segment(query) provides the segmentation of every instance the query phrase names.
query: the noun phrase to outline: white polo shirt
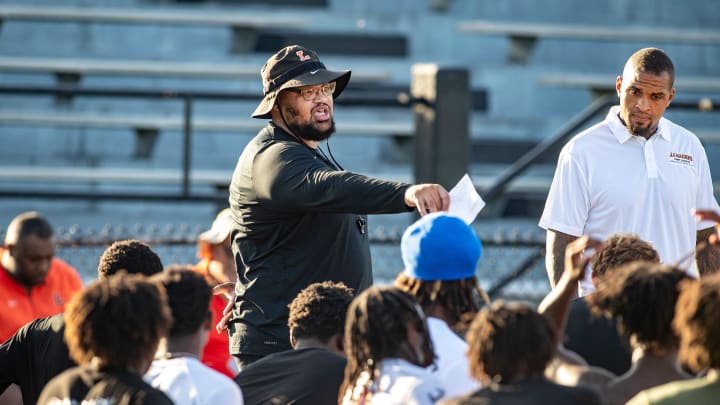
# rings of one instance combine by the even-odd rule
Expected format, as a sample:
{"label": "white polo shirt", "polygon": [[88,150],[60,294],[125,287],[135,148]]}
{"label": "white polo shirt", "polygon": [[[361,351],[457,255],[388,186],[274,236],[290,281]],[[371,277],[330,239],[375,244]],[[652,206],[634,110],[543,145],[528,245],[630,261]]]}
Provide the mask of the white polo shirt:
{"label": "white polo shirt", "polygon": [[560,154],[555,174],[539,224],[542,228],[551,229],[574,236],[586,235],[602,240],[615,233],[634,233],[655,246],[663,262],[672,265],[682,258],[689,257],[679,266],[687,268],[689,275],[698,276],[693,252],[696,242],[696,231],[713,226],[712,222],[697,222],[691,212],[691,208],[720,210],[713,194],[712,182],[705,150],[694,134],[664,118],[659,121],[657,132],[647,140],[642,137],[630,135],[618,117],[619,107],[611,108],[604,121],[578,134],[565,145]]}

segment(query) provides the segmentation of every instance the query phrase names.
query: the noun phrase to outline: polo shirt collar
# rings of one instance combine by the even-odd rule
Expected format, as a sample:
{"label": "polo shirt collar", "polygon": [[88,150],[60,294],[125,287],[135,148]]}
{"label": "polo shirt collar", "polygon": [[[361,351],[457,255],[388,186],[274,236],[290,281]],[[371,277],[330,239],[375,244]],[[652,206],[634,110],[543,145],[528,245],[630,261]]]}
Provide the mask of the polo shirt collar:
{"label": "polo shirt collar", "polygon": [[[605,119],[611,132],[615,137],[619,143],[624,144],[633,137],[627,130],[618,116],[619,112],[619,106],[612,106]],[[657,136],[669,142],[671,139],[670,131],[667,122],[667,120],[662,116],[659,122],[657,130],[653,136]]]}

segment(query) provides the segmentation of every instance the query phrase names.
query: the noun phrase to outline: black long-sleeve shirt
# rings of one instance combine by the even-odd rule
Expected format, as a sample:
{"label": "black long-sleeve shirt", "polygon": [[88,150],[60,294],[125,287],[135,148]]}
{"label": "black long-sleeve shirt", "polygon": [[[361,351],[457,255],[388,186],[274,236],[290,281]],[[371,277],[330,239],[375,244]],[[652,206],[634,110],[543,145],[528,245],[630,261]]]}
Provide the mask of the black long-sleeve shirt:
{"label": "black long-sleeve shirt", "polygon": [[408,184],[376,179],[340,170],[315,150],[304,145],[281,129],[269,123],[246,147],[239,159],[230,186],[230,203],[235,223],[232,234],[238,277],[234,314],[229,326],[232,353],[262,355],[290,348],[287,321],[288,305],[300,291],[311,283],[323,281],[340,281],[359,292],[372,284],[372,271],[365,215],[409,211],[403,199]]}

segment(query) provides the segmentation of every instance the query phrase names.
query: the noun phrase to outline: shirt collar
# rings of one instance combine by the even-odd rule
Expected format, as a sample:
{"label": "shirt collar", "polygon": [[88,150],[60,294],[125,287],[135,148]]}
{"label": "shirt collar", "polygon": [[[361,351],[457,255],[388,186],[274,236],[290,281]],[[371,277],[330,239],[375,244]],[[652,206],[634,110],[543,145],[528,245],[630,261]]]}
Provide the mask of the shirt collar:
{"label": "shirt collar", "polygon": [[[605,120],[609,127],[611,132],[622,145],[632,138],[632,136],[619,118],[619,106],[613,106],[609,111],[605,119]],[[662,116],[659,122],[657,130],[653,136],[657,136],[669,142],[671,138],[667,120]]]}

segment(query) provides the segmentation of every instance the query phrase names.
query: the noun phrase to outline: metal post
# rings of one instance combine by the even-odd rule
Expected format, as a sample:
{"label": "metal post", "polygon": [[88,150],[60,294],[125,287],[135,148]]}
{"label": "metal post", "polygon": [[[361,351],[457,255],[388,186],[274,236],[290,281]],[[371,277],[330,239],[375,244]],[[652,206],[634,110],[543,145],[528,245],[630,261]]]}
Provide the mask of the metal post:
{"label": "metal post", "polygon": [[182,196],[187,198],[190,194],[190,179],[191,157],[192,118],[192,97],[187,96],[183,98],[183,108],[184,112],[183,125],[183,149],[182,154],[183,158],[182,163]]}
{"label": "metal post", "polygon": [[417,64],[412,67],[412,77],[411,92],[413,98],[423,99],[426,103],[415,103],[413,107],[415,123],[415,154],[414,159],[415,181],[419,183],[426,182],[438,183],[448,188],[455,184],[468,169],[469,159],[469,131],[470,101],[469,72],[463,68],[440,67],[434,64]]}

